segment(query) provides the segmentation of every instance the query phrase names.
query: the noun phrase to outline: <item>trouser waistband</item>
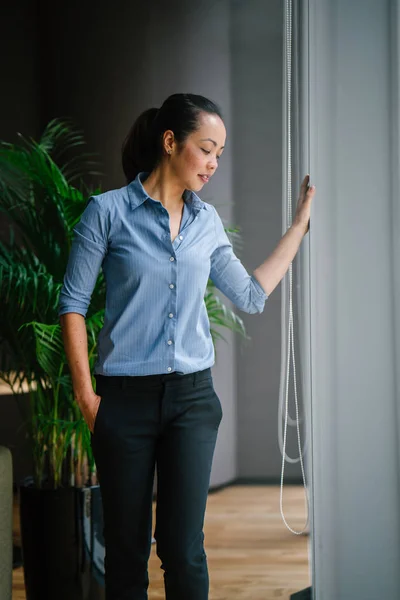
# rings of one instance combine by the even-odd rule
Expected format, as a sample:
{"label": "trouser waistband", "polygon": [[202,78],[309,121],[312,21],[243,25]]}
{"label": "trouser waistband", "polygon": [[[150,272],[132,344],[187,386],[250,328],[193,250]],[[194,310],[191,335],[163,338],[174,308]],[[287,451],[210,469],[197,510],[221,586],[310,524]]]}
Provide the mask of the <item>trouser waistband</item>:
{"label": "trouser waistband", "polygon": [[97,383],[124,388],[134,386],[140,383],[145,385],[152,384],[163,383],[167,381],[192,381],[194,385],[200,381],[212,378],[211,367],[207,368],[208,369],[185,374],[181,374],[175,371],[167,374],[156,374],[139,376],[117,375],[110,375],[94,374]]}

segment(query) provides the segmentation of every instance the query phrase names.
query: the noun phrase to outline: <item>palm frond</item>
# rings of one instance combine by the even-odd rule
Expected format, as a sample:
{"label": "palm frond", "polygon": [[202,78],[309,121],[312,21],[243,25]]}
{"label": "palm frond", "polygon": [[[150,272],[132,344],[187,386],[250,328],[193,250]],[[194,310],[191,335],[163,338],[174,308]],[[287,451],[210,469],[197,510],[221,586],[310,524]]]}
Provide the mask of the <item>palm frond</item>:
{"label": "palm frond", "polygon": [[63,368],[67,361],[63,344],[61,329],[60,325],[50,325],[34,321],[23,324],[20,329],[26,327],[32,327],[36,343],[36,353],[38,361],[42,368],[52,381],[60,381],[59,377],[62,372]]}
{"label": "palm frond", "polygon": [[53,277],[47,270],[44,264],[40,262],[36,255],[27,249],[18,245],[13,241],[9,247],[0,242],[0,306],[3,310],[3,314],[7,314],[7,318],[14,323],[18,322],[22,324],[28,315],[34,316],[39,320],[45,320],[51,311],[53,317],[57,309],[59,294],[62,283],[56,283]]}
{"label": "palm frond", "polygon": [[86,144],[82,131],[77,129],[75,121],[69,117],[65,117],[63,118],[56,118],[50,121],[46,126],[41,136],[39,143],[47,152],[60,157],[69,150]]}

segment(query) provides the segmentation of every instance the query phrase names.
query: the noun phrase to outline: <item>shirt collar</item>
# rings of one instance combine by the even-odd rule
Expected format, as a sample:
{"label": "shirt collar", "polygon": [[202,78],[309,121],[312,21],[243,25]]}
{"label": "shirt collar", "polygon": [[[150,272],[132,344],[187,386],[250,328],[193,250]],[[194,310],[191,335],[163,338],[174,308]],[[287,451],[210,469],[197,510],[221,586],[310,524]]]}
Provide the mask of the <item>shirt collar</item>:
{"label": "shirt collar", "polygon": [[[147,193],[142,184],[142,183],[150,173],[145,171],[141,171],[132,182],[128,184],[127,189],[128,194],[132,210],[133,210],[142,204],[148,199],[152,199]],[[184,202],[198,210],[203,209],[210,210],[210,206],[204,202],[191,190],[186,189],[183,194]]]}

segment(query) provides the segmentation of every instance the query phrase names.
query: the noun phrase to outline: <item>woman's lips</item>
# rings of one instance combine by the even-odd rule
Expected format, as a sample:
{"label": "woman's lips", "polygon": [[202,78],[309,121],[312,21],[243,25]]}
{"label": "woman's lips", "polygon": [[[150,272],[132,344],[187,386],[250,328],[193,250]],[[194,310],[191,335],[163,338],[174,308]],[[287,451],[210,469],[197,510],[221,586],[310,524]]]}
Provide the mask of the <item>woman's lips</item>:
{"label": "woman's lips", "polygon": [[202,179],[203,182],[207,183],[209,180],[209,178],[201,175],[198,176]]}

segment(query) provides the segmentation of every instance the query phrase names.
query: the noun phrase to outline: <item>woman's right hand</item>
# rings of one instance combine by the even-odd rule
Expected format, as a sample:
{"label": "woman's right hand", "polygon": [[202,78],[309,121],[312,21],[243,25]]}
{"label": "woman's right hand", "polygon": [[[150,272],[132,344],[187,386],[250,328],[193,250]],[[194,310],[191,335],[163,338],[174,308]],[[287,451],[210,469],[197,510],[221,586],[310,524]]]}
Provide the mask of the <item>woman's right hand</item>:
{"label": "woman's right hand", "polygon": [[310,214],[312,201],[316,191],[315,186],[309,187],[310,180],[310,176],[308,173],[304,178],[301,185],[298,201],[296,212],[294,219],[294,223],[298,224],[304,228],[304,235],[309,231],[310,223]]}
{"label": "woman's right hand", "polygon": [[93,435],[95,422],[101,399],[101,396],[97,395],[92,389],[92,394],[88,397],[87,395],[79,397],[76,397],[79,407],[87,425]]}

